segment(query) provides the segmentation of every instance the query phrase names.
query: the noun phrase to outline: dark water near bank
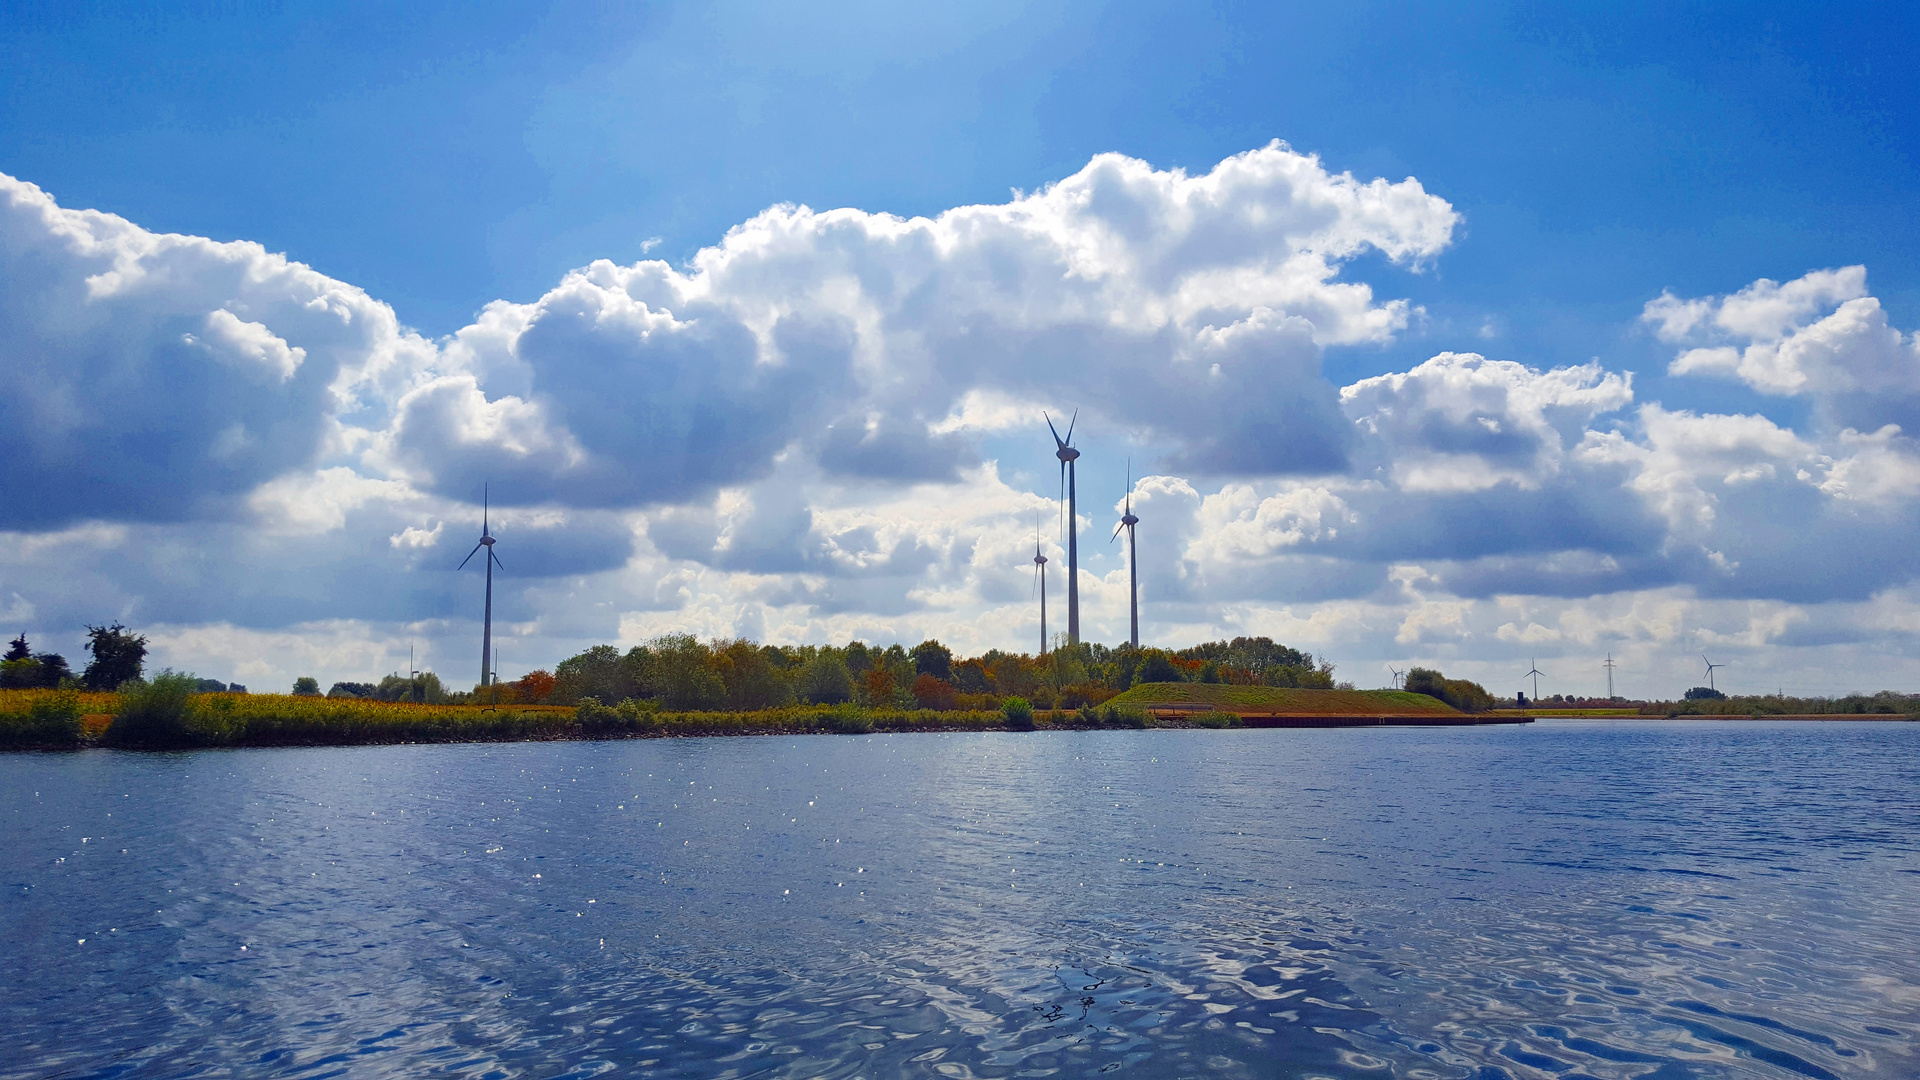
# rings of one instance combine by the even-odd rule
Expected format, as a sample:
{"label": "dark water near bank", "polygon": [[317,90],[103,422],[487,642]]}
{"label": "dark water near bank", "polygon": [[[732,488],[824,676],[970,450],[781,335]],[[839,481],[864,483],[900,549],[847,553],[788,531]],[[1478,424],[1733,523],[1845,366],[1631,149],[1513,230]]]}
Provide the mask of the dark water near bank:
{"label": "dark water near bank", "polygon": [[1833,1077],[1920,1075],[1920,724],[1546,724],[1471,730],[1177,731],[701,739],[634,742],[0,756],[0,1076],[888,1076]]}

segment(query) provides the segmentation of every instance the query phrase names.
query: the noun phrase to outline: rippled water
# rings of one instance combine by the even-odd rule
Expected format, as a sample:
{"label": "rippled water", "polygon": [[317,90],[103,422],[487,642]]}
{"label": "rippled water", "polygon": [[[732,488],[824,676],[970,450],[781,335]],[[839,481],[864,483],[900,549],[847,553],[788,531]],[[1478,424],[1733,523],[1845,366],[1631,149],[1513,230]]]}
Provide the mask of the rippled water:
{"label": "rippled water", "polygon": [[771,738],[382,748],[1,756],[0,1076],[920,1076],[1793,1077],[1920,1076],[1920,726],[1893,724],[1558,724],[1471,730],[1175,731]]}

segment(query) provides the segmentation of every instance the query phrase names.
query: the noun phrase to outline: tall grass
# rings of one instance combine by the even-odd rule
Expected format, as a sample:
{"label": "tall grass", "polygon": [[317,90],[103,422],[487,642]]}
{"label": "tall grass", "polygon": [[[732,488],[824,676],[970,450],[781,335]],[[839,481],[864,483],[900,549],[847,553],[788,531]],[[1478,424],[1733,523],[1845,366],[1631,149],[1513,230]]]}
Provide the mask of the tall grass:
{"label": "tall grass", "polygon": [[90,741],[83,720],[113,714],[100,743],[143,750],[217,746],[329,745],[770,734],[855,734],[930,731],[967,731],[1145,727],[1153,723],[1143,710],[1105,705],[1043,714],[1013,702],[1011,710],[946,710],[840,705],[796,705],[752,711],[661,712],[655,702],[627,700],[608,706],[588,697],[577,706],[505,706],[401,704],[362,699],[191,692],[192,677],[166,673],[117,695],[91,695],[42,691],[11,691],[0,694],[0,747],[81,746]]}
{"label": "tall grass", "polygon": [[84,736],[82,695],[72,691],[46,690],[34,691],[0,690],[0,748],[58,748],[79,746]]}

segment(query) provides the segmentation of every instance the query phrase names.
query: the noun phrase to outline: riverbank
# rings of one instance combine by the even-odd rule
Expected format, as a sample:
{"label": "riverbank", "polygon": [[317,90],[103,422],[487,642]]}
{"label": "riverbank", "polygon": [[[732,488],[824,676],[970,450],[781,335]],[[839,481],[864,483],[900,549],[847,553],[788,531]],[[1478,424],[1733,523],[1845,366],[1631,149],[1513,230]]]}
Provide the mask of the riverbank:
{"label": "riverbank", "polygon": [[[645,703],[552,705],[426,705],[279,695],[201,694],[180,697],[165,708],[118,695],[23,691],[0,691],[0,750],[55,750],[103,747],[143,750],[172,750],[205,747],[324,746],[583,740],[764,735],[1182,728],[1328,727],[1526,723],[1528,719],[1462,714],[1436,702],[1423,709],[1420,701],[1374,700],[1365,692],[1289,691],[1303,699],[1244,701],[1246,688],[1237,688],[1234,702],[1208,687],[1182,701],[1139,704],[1121,701],[1075,710],[1036,710],[1030,716],[998,710],[938,710],[815,705],[742,712],[662,712]],[[1282,704],[1307,711],[1276,712]]]}

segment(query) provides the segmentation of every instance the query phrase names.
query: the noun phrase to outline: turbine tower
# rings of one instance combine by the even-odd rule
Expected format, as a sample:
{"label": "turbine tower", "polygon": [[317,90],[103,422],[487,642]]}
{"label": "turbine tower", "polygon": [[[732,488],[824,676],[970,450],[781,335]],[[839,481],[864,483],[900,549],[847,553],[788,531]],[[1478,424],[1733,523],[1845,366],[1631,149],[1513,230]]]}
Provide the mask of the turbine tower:
{"label": "turbine tower", "polygon": [[1110,543],[1117,539],[1122,529],[1126,531],[1128,538],[1128,554],[1130,593],[1131,643],[1134,649],[1139,649],[1139,627],[1137,593],[1137,548],[1135,528],[1139,520],[1131,510],[1131,480],[1129,459],[1127,469],[1128,485],[1124,514],[1117,525]]}
{"label": "turbine tower", "polygon": [[1035,547],[1033,561],[1035,568],[1035,584],[1040,602],[1040,631],[1041,641],[1039,655],[1046,656],[1047,648],[1045,566],[1048,560],[1041,552],[1038,536],[1038,522],[1036,516]]}
{"label": "turbine tower", "polygon": [[481,687],[490,686],[490,663],[492,658],[491,635],[491,593],[493,568],[497,563],[503,568],[493,551],[496,541],[489,531],[489,490],[483,485],[483,526],[482,535],[476,546],[456,569],[461,569],[484,547],[486,551],[486,581],[482,652]]}
{"label": "turbine tower", "polygon": [[1608,699],[1611,700],[1615,697],[1614,690],[1613,673],[1616,666],[1615,662],[1611,658],[1609,650],[1603,666],[1606,670],[1607,675],[1608,695]]}
{"label": "turbine tower", "polygon": [[1539,699],[1538,684],[1538,678],[1546,674],[1538,671],[1536,661],[1530,660],[1531,670],[1524,677],[1532,677],[1534,682],[1535,696],[1534,700],[1537,703]]}
{"label": "turbine tower", "polygon": [[1727,662],[1717,664],[1712,662],[1702,653],[1702,658],[1706,665],[1706,674],[1709,680],[1709,688],[1718,691],[1714,684],[1713,671],[1719,667],[1728,666]]}
{"label": "turbine tower", "polygon": [[1080,642],[1077,570],[1077,514],[1075,494],[1075,462],[1081,452],[1070,445],[1078,410],[1071,419],[1066,439],[1062,439],[1050,419],[1043,413],[1057,446],[1056,455],[1061,464],[1061,476],[1065,489],[1066,541],[1068,564],[1068,643],[1076,645]]}

